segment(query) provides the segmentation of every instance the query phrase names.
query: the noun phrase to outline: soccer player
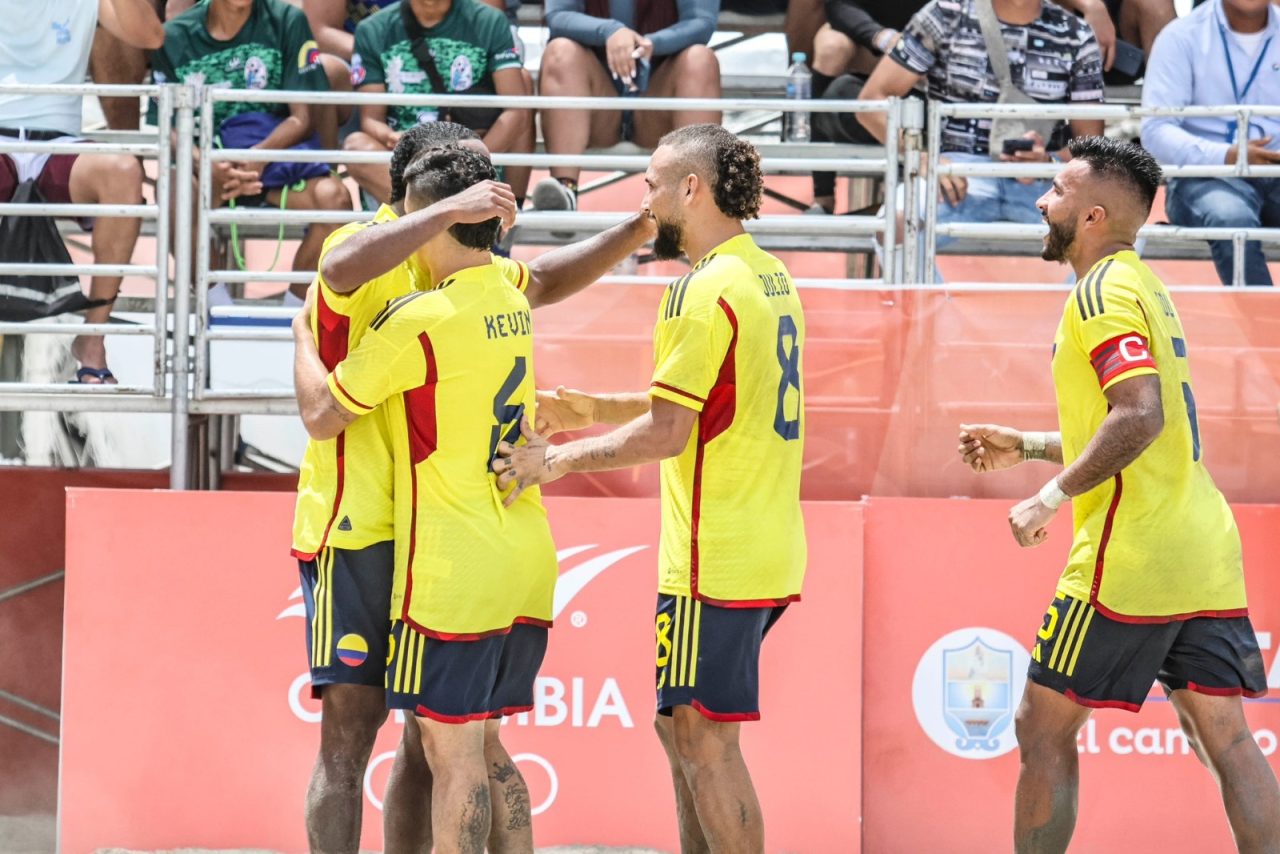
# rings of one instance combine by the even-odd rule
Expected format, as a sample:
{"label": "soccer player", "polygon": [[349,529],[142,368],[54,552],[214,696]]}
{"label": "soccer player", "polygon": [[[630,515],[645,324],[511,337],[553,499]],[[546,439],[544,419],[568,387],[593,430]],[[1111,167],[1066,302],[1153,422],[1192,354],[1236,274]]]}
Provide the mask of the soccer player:
{"label": "soccer player", "polygon": [[784,264],[758,248],[741,223],[758,215],[763,183],[756,150],[718,125],[694,125],[664,136],[647,169],[644,208],[657,221],[657,257],[698,259],[691,272],[671,284],[662,299],[655,332],[655,369],[648,393],[590,396],[562,392],[540,404],[539,422],[572,429],[596,422],[626,425],[608,435],[552,446],[525,426],[526,446],[499,445],[499,486],[518,485],[514,492],[576,472],[615,469],[661,461],[662,523],[656,627],[657,730],[671,765],[683,851],[763,852],[762,813],[738,744],[741,722],[759,719],[758,664],[762,641],[789,603],[799,599],[806,561],[806,547],[799,499],[804,421],[800,366],[805,326],[800,300]]}
{"label": "soccer player", "polygon": [[[307,823],[314,847],[327,851],[355,851],[359,839],[363,775],[377,732],[387,716],[384,690],[393,570],[392,466],[390,445],[381,412],[361,420],[335,439],[309,442],[301,465],[292,552],[299,559],[308,614],[307,634],[313,689],[321,698],[323,715],[320,750],[307,798]],[[404,170],[424,153],[455,144],[484,151],[483,144],[466,127],[439,122],[417,126],[403,134],[393,153],[390,171],[393,204],[381,207],[372,221],[345,225],[327,240],[321,258],[314,307],[305,330],[330,371],[357,345],[376,314],[391,300],[434,286],[429,271],[411,259],[420,245],[455,224],[514,216],[514,198],[507,186],[489,180],[404,216]],[[639,215],[587,241],[547,252],[529,265],[494,256],[508,282],[537,306],[559,301],[587,286],[650,237],[651,224]],[[420,850],[430,830],[420,813],[432,786],[415,723],[408,718],[384,800],[384,836],[395,850]]]}
{"label": "soccer player", "polygon": [[[423,242],[412,259],[437,285],[432,291],[414,291],[384,306],[352,352],[329,373],[302,325],[295,324],[301,356],[297,374],[300,411],[311,435],[320,441],[337,437],[383,406],[395,465],[396,576],[387,688],[388,705],[416,715],[433,778],[432,831],[437,851],[481,854],[485,850],[532,852],[528,790],[499,739],[499,717],[532,708],[534,680],[545,652],[556,576],[556,556],[544,508],[536,491],[524,491],[506,504],[489,467],[500,440],[517,440],[523,413],[534,406],[530,302],[508,280],[489,252],[501,222],[495,217],[480,223],[455,225]],[[495,176],[489,160],[474,152],[451,148],[426,154],[406,174],[408,217]]]}
{"label": "soccer player", "polygon": [[1280,842],[1280,790],[1246,723],[1241,697],[1265,694],[1266,684],[1259,647],[1247,613],[1240,540],[1232,512],[1205,467],[1188,362],[1192,350],[1167,289],[1134,252],[1134,240],[1149,214],[1162,174],[1153,157],[1135,145],[1093,136],[1071,141],[1072,159],[1037,204],[1049,226],[1042,257],[1071,264],[1079,282],[1064,307],[1051,358],[1061,432],[1025,432],[994,425],[961,425],[959,453],[976,472],[989,472],[1040,459],[1065,465],[1038,493],[1010,510],[1012,535],[1022,547],[1040,545],[1059,506],[1071,500],[1075,533],[1068,560],[1037,638],[1016,726],[1022,761],[1015,804],[1015,849],[1019,852],[1063,852],[1067,847],[1076,821],[1078,782],[1077,734],[1095,707],[1138,711],[1156,679],[1162,684],[1196,753],[1217,779],[1239,850],[1275,853]]}

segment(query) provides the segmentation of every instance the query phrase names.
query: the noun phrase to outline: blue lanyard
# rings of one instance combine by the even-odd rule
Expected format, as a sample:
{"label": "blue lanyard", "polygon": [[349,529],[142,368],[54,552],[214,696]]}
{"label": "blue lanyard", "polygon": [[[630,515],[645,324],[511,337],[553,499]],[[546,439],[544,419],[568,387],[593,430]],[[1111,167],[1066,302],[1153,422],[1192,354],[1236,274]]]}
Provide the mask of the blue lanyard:
{"label": "blue lanyard", "polygon": [[1276,36],[1267,36],[1267,40],[1262,43],[1262,50],[1258,51],[1258,60],[1253,65],[1253,69],[1244,85],[1243,91],[1235,84],[1235,66],[1231,61],[1231,48],[1226,42],[1226,28],[1220,22],[1217,26],[1217,33],[1222,39],[1222,51],[1226,56],[1226,71],[1231,77],[1231,95],[1234,95],[1236,104],[1243,104],[1245,95],[1247,96],[1258,76],[1258,69],[1262,68],[1262,60],[1267,58],[1267,50],[1271,45],[1271,40]]}

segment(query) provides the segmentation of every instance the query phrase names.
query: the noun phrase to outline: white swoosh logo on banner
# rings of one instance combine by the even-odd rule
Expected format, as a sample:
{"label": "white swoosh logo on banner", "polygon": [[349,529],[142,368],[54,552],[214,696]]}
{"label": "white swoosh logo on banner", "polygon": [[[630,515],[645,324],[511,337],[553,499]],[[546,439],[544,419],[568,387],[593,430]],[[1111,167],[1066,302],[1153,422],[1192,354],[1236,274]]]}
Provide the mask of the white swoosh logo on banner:
{"label": "white swoosh logo on banner", "polygon": [[[561,613],[580,592],[595,578],[605,570],[629,556],[648,548],[644,545],[613,551],[594,558],[563,573],[558,577],[553,603],[553,619],[558,619]],[[592,547],[565,550],[575,554]]]}
{"label": "white swoosh logo on banner", "polygon": [[[277,616],[277,620],[288,617],[300,617],[305,618],[305,606],[302,601],[288,607]],[[289,601],[302,598],[302,589],[300,585],[289,597]]]}

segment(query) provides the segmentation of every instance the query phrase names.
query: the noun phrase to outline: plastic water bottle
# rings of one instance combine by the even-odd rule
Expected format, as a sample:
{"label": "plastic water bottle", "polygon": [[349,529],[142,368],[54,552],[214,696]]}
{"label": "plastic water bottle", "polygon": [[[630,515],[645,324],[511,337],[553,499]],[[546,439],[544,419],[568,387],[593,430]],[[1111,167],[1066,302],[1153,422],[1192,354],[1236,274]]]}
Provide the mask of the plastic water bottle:
{"label": "plastic water bottle", "polygon": [[[792,63],[788,70],[786,90],[786,99],[808,101],[811,97],[811,71],[805,63],[806,53],[796,51],[792,56]],[[810,116],[809,110],[788,112],[784,118],[784,130],[783,139],[787,142],[807,142],[811,141]]]}

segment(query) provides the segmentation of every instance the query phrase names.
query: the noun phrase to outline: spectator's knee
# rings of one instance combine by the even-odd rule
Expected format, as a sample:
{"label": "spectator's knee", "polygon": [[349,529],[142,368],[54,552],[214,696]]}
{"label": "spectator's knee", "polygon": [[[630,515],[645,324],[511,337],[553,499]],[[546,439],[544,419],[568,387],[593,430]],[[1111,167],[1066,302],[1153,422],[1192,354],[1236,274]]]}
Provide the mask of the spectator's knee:
{"label": "spectator's knee", "polygon": [[679,64],[677,90],[683,96],[708,95],[712,97],[718,96],[720,91],[720,66],[714,51],[703,45],[694,45],[681,52],[676,59]]}
{"label": "spectator's knee", "polygon": [[533,77],[527,69],[521,68],[521,77],[523,90],[523,94],[531,96],[535,93]]}
{"label": "spectator's knee", "polygon": [[833,77],[843,72],[848,65],[855,50],[855,46],[851,39],[833,28],[827,23],[815,35],[813,67],[816,70]]}
{"label": "spectator's knee", "polygon": [[137,204],[141,198],[141,188],[144,177],[143,169],[138,159],[130,155],[100,155],[95,164],[93,179],[104,201],[113,201],[130,204]]}
{"label": "spectator's knee", "polygon": [[321,64],[325,71],[330,88],[341,91],[352,89],[351,83],[350,68],[342,58],[331,54],[321,54]]}
{"label": "spectator's knee", "polygon": [[378,142],[371,136],[363,132],[357,131],[348,135],[343,144],[344,151],[386,151],[385,146]]}
{"label": "spectator's knee", "polygon": [[340,210],[352,208],[352,201],[350,193],[345,185],[337,178],[331,176],[320,179],[315,188],[315,197],[318,210]]}
{"label": "spectator's knee", "polygon": [[564,75],[583,65],[588,60],[595,61],[594,57],[585,47],[570,39],[561,37],[553,39],[548,43],[543,53],[541,69],[544,82],[548,77],[554,78],[558,75]]}

